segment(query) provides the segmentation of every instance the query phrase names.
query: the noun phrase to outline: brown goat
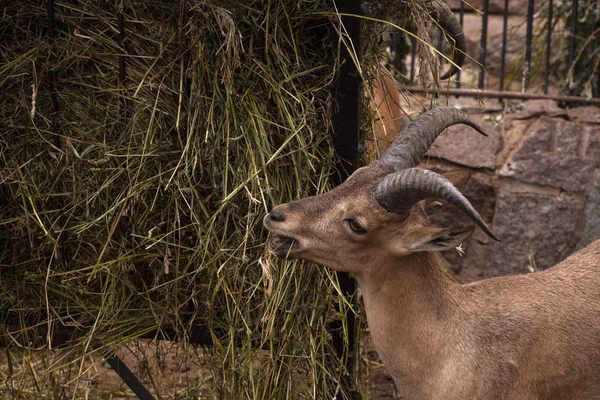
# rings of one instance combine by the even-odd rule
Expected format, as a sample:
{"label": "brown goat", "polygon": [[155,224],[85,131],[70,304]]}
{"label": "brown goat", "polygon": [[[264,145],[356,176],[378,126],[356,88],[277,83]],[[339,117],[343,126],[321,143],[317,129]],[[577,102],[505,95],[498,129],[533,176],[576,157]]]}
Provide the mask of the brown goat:
{"label": "brown goat", "polygon": [[465,123],[484,133],[483,129],[467,115],[455,109],[444,107],[427,112],[416,118],[377,161],[356,171],[345,183],[327,193],[277,206],[264,219],[264,226],[275,235],[269,244],[272,253],[285,258],[298,258],[354,274],[363,295],[368,325],[377,350],[404,398],[433,400],[496,399],[600,399],[600,240],[547,270],[526,275],[499,277],[462,285],[450,280],[437,251],[453,248],[470,236],[474,228],[437,228],[428,226],[422,203],[427,198],[439,198],[457,206],[491,237],[496,238],[478,214],[452,183],[464,183],[469,177],[464,173],[446,174],[448,178],[416,167],[429,147],[441,131],[455,123]]}

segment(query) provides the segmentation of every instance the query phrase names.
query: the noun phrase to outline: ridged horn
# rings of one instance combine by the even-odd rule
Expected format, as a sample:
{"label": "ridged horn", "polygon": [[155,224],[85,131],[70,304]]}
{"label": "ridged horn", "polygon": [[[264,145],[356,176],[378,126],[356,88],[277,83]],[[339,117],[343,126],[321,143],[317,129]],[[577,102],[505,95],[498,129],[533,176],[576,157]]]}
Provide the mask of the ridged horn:
{"label": "ridged horn", "polygon": [[501,241],[498,237],[494,235],[471,204],[450,181],[437,173],[419,168],[411,168],[387,175],[376,185],[375,198],[380,205],[388,211],[399,214],[408,214],[411,207],[421,200],[428,198],[435,198],[444,200],[457,207],[479,226],[485,233],[496,241]]}
{"label": "ridged horn", "polygon": [[[464,32],[460,23],[448,5],[442,0],[422,0],[421,2],[424,9],[430,14],[432,18],[437,24],[451,39],[454,46],[454,50],[451,58],[453,63],[448,71],[441,76],[440,79],[446,79],[454,75],[459,70],[456,66],[461,67],[466,57],[466,42]],[[385,18],[385,15],[381,15],[384,8],[381,3],[371,4],[361,4],[362,12],[366,15],[378,18]]]}
{"label": "ridged horn", "polygon": [[396,171],[417,166],[434,141],[442,131],[450,126],[461,123],[472,127],[484,136],[489,136],[484,128],[463,111],[452,107],[439,107],[422,114],[415,118],[406,129],[397,136],[390,146],[376,162],[392,165]]}
{"label": "ridged horn", "polygon": [[466,55],[466,42],[464,32],[460,23],[452,11],[446,3],[440,0],[426,0],[423,4],[426,9],[432,16],[442,30],[446,32],[454,42],[454,48],[452,60],[453,64],[450,65],[450,69],[439,78],[441,79],[446,79],[452,76],[459,71],[457,67],[461,67],[464,62]]}

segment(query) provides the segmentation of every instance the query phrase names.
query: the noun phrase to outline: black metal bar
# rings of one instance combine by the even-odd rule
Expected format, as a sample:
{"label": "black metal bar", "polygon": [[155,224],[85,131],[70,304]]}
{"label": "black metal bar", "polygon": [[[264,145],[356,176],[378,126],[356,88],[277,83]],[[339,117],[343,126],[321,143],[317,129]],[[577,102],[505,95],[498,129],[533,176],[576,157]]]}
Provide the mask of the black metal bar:
{"label": "black metal bar", "polygon": [[531,71],[532,42],[533,34],[533,24],[534,4],[534,0],[529,0],[528,3],[526,41],[525,58],[524,62],[523,71],[522,92],[527,92],[529,86]]}
{"label": "black metal bar", "polygon": [[[63,146],[59,132],[60,128],[59,123],[59,106],[55,67],[57,63],[51,62],[54,58],[54,51],[56,47],[55,40],[56,36],[55,23],[54,0],[47,0],[46,5],[48,24],[47,38],[50,45],[51,53],[49,60],[48,76],[50,96],[52,110],[50,119],[51,125],[51,131],[54,136],[54,146],[61,150]],[[58,246],[58,255],[57,260],[64,268],[68,262],[69,256],[68,251],[63,244],[68,239],[69,233],[64,231],[59,236],[57,240]],[[65,182],[59,176],[60,172],[56,169],[56,189],[58,193],[64,193],[65,187]],[[56,198],[54,207],[58,209],[64,210],[64,197],[60,196]],[[54,222],[59,226],[64,217],[60,217]]]}
{"label": "black metal bar", "polygon": [[480,67],[478,87],[480,89],[484,89],[486,56],[487,44],[488,17],[489,11],[489,0],[484,0],[483,3],[482,28],[480,46],[480,55],[479,59]]}
{"label": "black metal bar", "polygon": [[571,16],[570,37],[569,41],[568,62],[568,71],[572,70],[574,59],[576,40],[577,25],[578,13],[578,0],[572,0]]}
{"label": "black metal bar", "polygon": [[[335,105],[332,112],[332,122],[334,133],[333,144],[339,159],[337,171],[332,177],[334,185],[339,185],[354,171],[359,167],[360,111],[362,92],[362,79],[354,63],[360,60],[353,60],[353,56],[346,47],[342,45],[342,62],[337,80],[334,86]],[[346,363],[346,368],[350,376],[343,379],[354,380],[354,359],[353,354],[356,347],[356,321],[354,313],[348,312],[346,323],[348,330],[348,342],[344,341],[343,324],[339,321],[331,325],[333,344],[338,354]],[[361,50],[360,34],[361,28],[361,18],[349,16],[342,16],[342,23],[345,29],[341,32],[346,32],[356,55],[360,56]],[[352,304],[356,305],[356,282],[346,273],[337,273],[338,279],[343,294],[352,300]],[[361,15],[361,1],[336,0],[338,11],[347,15]],[[354,382],[347,382],[354,397],[358,392],[352,390]],[[339,393],[337,398],[343,398],[343,393]]]}
{"label": "black metal bar", "polygon": [[417,43],[416,39],[411,39],[412,46],[411,49],[411,54],[410,73],[409,82],[412,83],[414,82],[415,74],[415,65],[416,53]]}
{"label": "black metal bar", "polygon": [[[359,154],[358,149],[359,141],[360,111],[360,99],[362,95],[362,82],[351,55],[343,46],[342,63],[337,81],[334,88],[336,105],[333,107],[332,120],[334,131],[333,145],[340,160],[338,171],[334,176],[334,183],[337,185],[343,182],[359,165]],[[360,18],[342,16],[342,21],[357,54],[360,54]],[[360,4],[360,1],[340,1],[339,11],[348,14],[359,14],[360,6],[354,7],[354,3]]]}
{"label": "black metal bar", "polygon": [[[56,86],[56,78],[54,68],[50,67],[48,72],[50,88],[50,94],[52,109],[52,118],[51,116],[52,131],[54,135],[54,143],[56,147],[61,148],[61,142],[60,137],[56,131],[58,125],[57,121],[59,109]],[[48,28],[47,36],[52,48],[54,46],[55,36],[54,21],[55,23],[54,8],[54,4],[53,0],[47,0],[46,6],[47,10]]]}
{"label": "black metal bar", "polygon": [[126,31],[124,17],[124,8],[125,6],[122,2],[117,13],[117,22],[118,36],[117,36],[119,48],[118,65],[118,77],[117,88],[121,90],[121,102],[124,112],[122,116],[124,126],[129,119],[129,101],[125,90],[126,84],[126,56],[125,41]]}
{"label": "black metal bar", "polygon": [[[589,76],[593,76],[594,68],[595,64],[593,56],[595,53],[598,41],[598,32],[597,29],[594,33],[594,37],[591,42],[588,54],[589,64]],[[591,15],[597,15],[598,9],[598,3],[596,0],[593,5],[594,9]],[[596,27],[596,28],[600,27],[600,26],[597,22]]]}
{"label": "black metal bar", "polygon": [[[459,1],[459,22],[461,26],[464,26],[464,3],[463,1]],[[456,75],[456,88],[460,88],[461,86],[461,71],[462,70],[458,69]]]}
{"label": "black metal bar", "polygon": [[[183,81],[181,97],[182,103],[189,100],[191,92],[191,80],[188,76],[187,71],[190,65],[191,56],[190,55],[191,43],[189,37],[185,36],[186,29],[193,11],[189,9],[188,5],[186,0],[180,0],[180,12],[178,24],[178,39],[181,45],[186,47],[181,61],[180,70],[181,78]],[[185,126],[180,126],[179,129],[183,136],[183,141],[187,142],[188,129],[186,121]],[[186,107],[182,107],[183,110]]]}
{"label": "black metal bar", "polygon": [[[117,22],[119,34],[118,38],[119,42],[119,46],[121,47],[121,51],[125,51],[124,50],[123,44],[125,36],[125,28],[124,24],[123,11],[119,10],[117,14]],[[124,85],[125,78],[126,74],[125,65],[125,54],[120,54],[118,58],[119,76],[119,84]]]}
{"label": "black metal bar", "polygon": [[586,104],[600,104],[600,97],[590,98],[575,96],[549,95],[534,93],[502,92],[500,91],[484,90],[444,88],[443,90],[429,89],[413,86],[409,86],[402,88],[413,93],[424,93],[443,96],[469,96],[481,98],[501,98],[524,99],[548,99],[566,103],[571,102]]}
{"label": "black metal bar", "polygon": [[105,357],[106,362],[110,365],[112,369],[116,372],[123,381],[134,393],[140,400],[155,400],[155,399],[148,390],[139,380],[135,375],[119,357],[116,354],[111,356]]}
{"label": "black metal bar", "polygon": [[73,343],[78,336],[78,331],[71,327],[64,327],[55,321],[49,326],[44,322],[28,317],[15,319],[13,323],[8,322],[7,314],[0,314],[0,319],[3,329],[3,334],[0,334],[0,348],[13,346],[15,339],[21,344],[30,348],[48,348],[48,338],[54,349],[59,349],[67,346]]}
{"label": "black metal bar", "polygon": [[[10,322],[6,315],[0,314],[0,321],[2,321],[2,326],[9,332],[16,332],[23,337],[23,343],[31,343],[31,346],[42,346],[45,342],[39,340],[45,340],[49,336],[52,343],[52,347],[56,349],[71,346],[77,339],[89,334],[89,330],[81,329],[76,329],[70,326],[65,326],[55,321],[50,328],[35,318],[28,318],[17,320]],[[188,330],[186,340],[190,343],[205,346],[212,346],[213,344],[211,332],[208,326],[195,324]],[[181,334],[171,328],[155,329],[138,337],[140,339],[175,341],[181,340]],[[0,347],[5,347],[11,344],[7,341],[5,337],[0,336]],[[219,336],[225,335],[225,333],[214,329],[213,333]],[[189,309],[194,308],[191,301],[185,306]],[[190,320],[184,320],[181,325],[189,325]],[[65,314],[64,319],[69,319]]]}
{"label": "black metal bar", "polygon": [[504,90],[504,81],[505,77],[506,57],[507,35],[508,8],[509,6],[509,0],[505,0],[504,5],[503,23],[502,40],[501,64],[500,67],[500,77],[499,90],[502,91]]}
{"label": "black metal bar", "polygon": [[549,0],[548,8],[547,31],[546,43],[545,66],[545,71],[543,92],[548,95],[548,90],[550,71],[551,44],[552,40],[552,30],[553,8],[553,0]]}
{"label": "black metal bar", "polygon": [[48,25],[48,32],[47,36],[52,40],[54,39],[54,7],[53,0],[48,0],[46,4],[47,11]]}
{"label": "black metal bar", "polygon": [[[189,9],[186,1],[184,0],[182,4],[184,8],[183,15],[183,19],[182,30],[185,30],[194,11]],[[184,73],[184,96],[188,99],[190,98],[191,90],[191,80],[186,73],[187,69]],[[192,47],[191,39],[187,40],[188,47],[184,55],[184,63],[186,70],[190,65],[190,61],[191,57],[190,53],[191,45]]]}

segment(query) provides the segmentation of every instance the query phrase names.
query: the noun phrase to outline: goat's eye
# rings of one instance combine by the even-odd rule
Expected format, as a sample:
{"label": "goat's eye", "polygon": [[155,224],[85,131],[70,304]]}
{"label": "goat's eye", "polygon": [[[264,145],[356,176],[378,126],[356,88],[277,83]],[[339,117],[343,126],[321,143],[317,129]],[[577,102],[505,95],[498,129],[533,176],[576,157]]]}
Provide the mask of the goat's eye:
{"label": "goat's eye", "polygon": [[360,224],[357,220],[353,219],[346,219],[346,222],[352,231],[353,232],[357,234],[366,234],[367,232]]}

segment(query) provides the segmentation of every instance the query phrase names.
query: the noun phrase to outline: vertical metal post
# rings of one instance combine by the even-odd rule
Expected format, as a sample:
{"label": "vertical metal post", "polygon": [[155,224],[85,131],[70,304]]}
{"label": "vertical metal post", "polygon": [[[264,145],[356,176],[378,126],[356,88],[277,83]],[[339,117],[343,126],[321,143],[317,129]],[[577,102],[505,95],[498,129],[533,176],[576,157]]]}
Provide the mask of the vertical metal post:
{"label": "vertical metal post", "polygon": [[479,58],[480,68],[478,87],[480,89],[484,89],[485,73],[484,75],[485,69],[486,60],[487,38],[488,23],[489,5],[489,0],[484,0],[483,4],[482,27],[480,46],[480,56]]}
{"label": "vertical metal post", "polygon": [[[335,104],[333,108],[332,121],[334,132],[333,144],[340,161],[337,172],[334,176],[335,185],[342,183],[359,165],[359,153],[360,99],[362,95],[362,83],[360,75],[356,68],[353,57],[345,46],[342,46],[342,63],[337,81],[334,86]],[[360,53],[360,36],[361,22],[360,18],[349,16],[342,16],[342,23],[355,51],[357,57]],[[348,1],[339,0],[338,10],[342,13],[360,15],[360,0]]]}
{"label": "vertical metal post", "polygon": [[506,57],[507,35],[508,8],[509,6],[509,0],[505,0],[504,5],[503,25],[502,38],[502,50],[501,57],[500,76],[499,91],[504,91],[504,81],[505,75]]}
{"label": "vertical metal post", "polygon": [[570,37],[569,41],[568,62],[568,70],[571,70],[572,66],[573,66],[576,43],[577,22],[578,16],[578,0],[572,0],[571,16]]}
{"label": "vertical metal post", "polygon": [[[464,27],[464,2],[460,0],[459,9],[459,22],[462,28],[463,25]],[[462,70],[458,69],[456,75],[456,88],[460,88],[461,86],[461,71]]]}
{"label": "vertical metal post", "polygon": [[[117,13],[117,22],[119,34],[118,37],[118,43],[123,51],[123,43],[125,35],[125,31],[123,14],[123,10],[121,8]],[[118,58],[119,82],[120,85],[124,85],[125,75],[126,74],[125,69],[125,54],[120,54]]]}
{"label": "vertical metal post", "polygon": [[530,80],[531,68],[531,63],[533,28],[534,1],[535,0],[529,0],[528,3],[526,42],[525,57],[523,71],[522,92],[527,92]]}
{"label": "vertical metal post", "polygon": [[126,77],[126,52],[124,42],[126,34],[125,30],[124,13],[124,8],[125,6],[122,1],[118,9],[117,14],[118,44],[120,48],[120,53],[118,57],[118,76],[117,89],[122,91],[121,102],[124,112],[123,117],[128,120],[128,104],[129,102],[127,98],[125,89],[126,85],[125,83]]}
{"label": "vertical metal post", "polygon": [[543,90],[544,94],[548,94],[548,90],[550,70],[551,45],[552,37],[552,30],[553,8],[553,0],[549,0],[548,8],[547,31],[547,38],[545,60],[545,67],[544,86]]}
{"label": "vertical metal post", "polygon": [[410,75],[409,81],[410,83],[414,83],[415,76],[416,48],[418,44],[416,40],[415,39],[411,39],[412,46],[411,51]]}
{"label": "vertical metal post", "polygon": [[[52,116],[51,121],[52,127],[52,131],[54,135],[54,143],[56,147],[61,148],[61,141],[57,131],[58,124],[57,120],[58,118],[58,100],[56,86],[56,75],[53,67],[49,69],[48,74],[50,86],[52,111]],[[48,22],[48,29],[47,36],[51,45],[54,46],[55,37],[54,22],[54,4],[53,0],[47,0],[46,7]]]}
{"label": "vertical metal post", "polygon": [[[55,40],[56,40],[54,0],[47,0],[46,5],[48,24],[47,38],[51,48],[50,65],[48,72],[51,106],[52,106],[51,123],[51,132],[54,137],[53,143],[57,148],[61,149],[63,145],[60,134],[58,93],[56,81],[55,65],[60,63],[54,63],[55,56],[53,51],[56,45]],[[58,237],[58,255],[57,260],[64,268],[68,259],[68,252],[63,244],[70,234],[64,231]],[[65,193],[65,184],[63,179],[60,179],[60,173],[58,169],[56,171],[56,189],[58,193]],[[57,196],[55,202],[54,207],[64,210],[64,196]],[[63,220],[63,216],[54,222],[59,226]],[[49,319],[48,324],[51,324]]]}
{"label": "vertical metal post", "polygon": [[[589,76],[593,76],[595,64],[593,55],[595,54],[598,41],[598,31],[594,31],[594,37],[590,45],[588,53],[589,65]],[[599,2],[595,1],[593,7],[592,15],[597,15],[598,11],[598,3]],[[600,27],[600,23],[596,22],[596,27]]]}
{"label": "vertical metal post", "polygon": [[[355,61],[346,46],[342,46],[342,63],[337,80],[334,86],[334,93],[335,103],[333,107],[332,120],[334,135],[333,142],[335,150],[339,158],[337,173],[332,177],[335,185],[342,183],[359,166],[360,106],[362,95],[362,82],[361,77],[355,66]],[[356,322],[354,313],[347,313],[348,343],[345,342],[341,322],[332,327],[333,344],[339,356],[347,362],[346,366],[350,376],[354,376],[355,361],[352,356],[356,346]],[[361,27],[361,19],[353,16],[342,16],[342,34],[347,33],[347,37],[354,49],[354,54],[358,57],[361,51],[360,33]],[[347,273],[338,273],[338,281],[345,296],[352,297],[352,303],[356,306],[356,283]],[[361,15],[361,0],[337,0],[337,7],[339,12],[348,15]],[[340,393],[337,398],[342,398]],[[352,386],[352,382],[347,382]]]}

